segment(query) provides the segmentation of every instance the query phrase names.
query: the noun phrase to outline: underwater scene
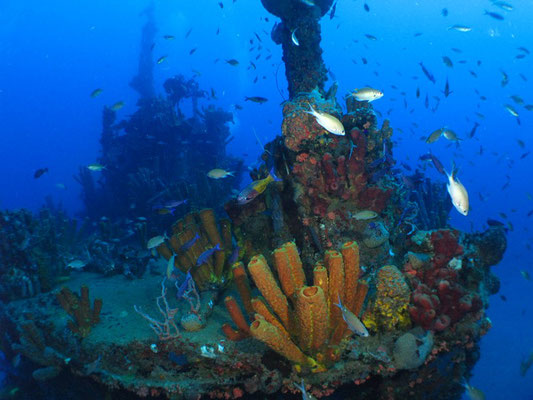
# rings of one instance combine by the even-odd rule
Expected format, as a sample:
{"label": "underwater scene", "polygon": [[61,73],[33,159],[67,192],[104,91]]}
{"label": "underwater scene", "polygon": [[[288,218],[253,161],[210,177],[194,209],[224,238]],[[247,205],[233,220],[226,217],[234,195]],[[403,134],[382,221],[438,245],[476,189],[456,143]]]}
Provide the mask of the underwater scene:
{"label": "underwater scene", "polygon": [[0,0],[0,400],[239,399],[475,400],[490,399],[533,400],[533,154],[533,2],[522,0],[193,0],[66,1]]}

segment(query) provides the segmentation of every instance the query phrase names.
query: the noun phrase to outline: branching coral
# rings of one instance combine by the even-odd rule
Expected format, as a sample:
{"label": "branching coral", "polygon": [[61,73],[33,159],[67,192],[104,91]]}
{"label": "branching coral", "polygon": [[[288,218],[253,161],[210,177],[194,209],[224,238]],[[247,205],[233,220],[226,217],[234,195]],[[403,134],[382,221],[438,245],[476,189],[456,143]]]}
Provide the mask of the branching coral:
{"label": "branching coral", "polygon": [[[243,301],[247,309],[249,303],[255,312],[254,320],[248,329],[244,323],[242,312],[236,310],[236,304],[232,298],[226,298],[226,304],[231,316],[239,330],[234,330],[226,324],[224,331],[230,340],[240,339],[250,334],[295,364],[299,368],[308,368],[316,372],[325,370],[338,360],[348,334],[348,328],[336,303],[341,300],[347,308],[356,315],[360,313],[368,288],[367,284],[358,280],[359,274],[359,248],[355,242],[347,242],[340,251],[326,251],[324,263],[318,262],[313,269],[313,286],[307,286],[303,267],[295,243],[289,242],[272,252],[279,283],[275,278],[264,256],[258,255],[252,258],[248,265],[248,271],[263,297]],[[238,288],[244,300],[250,298],[249,289],[242,283]],[[242,276],[242,265],[237,265],[234,270],[236,276]]]}

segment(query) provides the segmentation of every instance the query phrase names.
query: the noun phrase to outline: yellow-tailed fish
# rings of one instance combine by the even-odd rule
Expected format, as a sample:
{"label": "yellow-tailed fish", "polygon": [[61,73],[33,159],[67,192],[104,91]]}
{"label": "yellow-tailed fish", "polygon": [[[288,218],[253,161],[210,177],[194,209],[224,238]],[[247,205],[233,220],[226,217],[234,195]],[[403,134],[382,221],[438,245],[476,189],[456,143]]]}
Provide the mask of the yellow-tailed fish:
{"label": "yellow-tailed fish", "polygon": [[443,130],[441,127],[430,134],[425,141],[426,143],[430,144],[435,142],[439,139],[443,132]]}
{"label": "yellow-tailed fish", "polygon": [[515,117],[519,117],[519,115],[517,111],[511,106],[507,104],[505,104],[504,107],[511,115]]}
{"label": "yellow-tailed fish", "polygon": [[351,96],[355,97],[357,101],[364,101],[371,102],[375,100],[379,99],[384,96],[383,92],[377,89],[372,88],[368,87],[366,87],[359,89],[355,89],[351,94]]}
{"label": "yellow-tailed fish", "polygon": [[295,28],[292,32],[291,37],[291,39],[294,45],[298,46],[300,45],[299,42],[298,38],[296,36],[296,30],[299,28]]}
{"label": "yellow-tailed fish", "polygon": [[171,257],[169,259],[167,265],[167,272],[166,270],[167,278],[170,280],[174,280],[176,279],[176,275],[174,274],[175,264],[175,256],[177,256],[173,253]]}
{"label": "yellow-tailed fish", "polygon": [[234,176],[234,173],[226,170],[222,169],[215,168],[215,169],[210,170],[207,174],[208,177],[212,179],[221,179],[225,178],[229,176]]}
{"label": "yellow-tailed fish", "polygon": [[485,396],[483,392],[479,389],[469,385],[466,381],[463,385],[465,387],[467,395],[470,400],[485,400]]}
{"label": "yellow-tailed fish", "polygon": [[120,101],[115,103],[111,106],[111,110],[116,111],[120,110],[124,105],[125,103],[122,101]]}
{"label": "yellow-tailed fish", "polygon": [[89,170],[97,172],[101,171],[106,168],[105,166],[97,163],[92,163],[94,164],[89,164],[87,167]]}
{"label": "yellow-tailed fish", "polygon": [[91,98],[94,98],[100,95],[103,91],[104,90],[100,88],[96,88],[98,89],[93,90],[90,95]]}
{"label": "yellow-tailed fish", "polygon": [[302,379],[300,385],[296,383],[294,383],[294,386],[301,391],[302,395],[302,400],[312,400],[316,399],[312,395],[308,394],[305,387],[305,383],[303,379]]}
{"label": "yellow-tailed fish", "polygon": [[330,133],[343,136],[345,135],[345,131],[344,127],[340,121],[335,117],[329,114],[317,111],[309,104],[310,110],[305,112],[314,116],[317,123],[320,125]]}
{"label": "yellow-tailed fish", "polygon": [[467,217],[469,209],[469,200],[467,191],[463,184],[456,178],[454,170],[451,174],[446,173],[448,179],[447,190],[449,194],[453,204],[457,211],[463,215]]}
{"label": "yellow-tailed fish", "polygon": [[248,203],[256,198],[259,194],[263,193],[269,184],[273,182],[277,182],[282,181],[275,174],[272,168],[269,174],[266,178],[260,180],[254,181],[245,188],[240,192],[237,198],[238,203],[242,205]]}
{"label": "yellow-tailed fish", "polygon": [[351,215],[355,220],[368,220],[376,218],[378,214],[375,212],[371,210],[363,210]]}
{"label": "yellow-tailed fish", "polygon": [[167,56],[162,56],[156,61],[158,65],[159,64],[160,64],[164,62],[167,58]]}
{"label": "yellow-tailed fish", "polygon": [[341,310],[342,316],[344,320],[347,324],[349,329],[354,333],[360,336],[365,337],[369,336],[367,329],[361,320],[353,313],[343,305],[339,295],[338,302],[334,304]]}
{"label": "yellow-tailed fish", "polygon": [[459,139],[456,133],[452,130],[448,128],[444,128],[442,131],[442,135],[448,140],[457,142],[461,140],[462,139]]}
{"label": "yellow-tailed fish", "polygon": [[448,28],[448,30],[453,30],[461,32],[469,32],[473,29],[472,28],[467,26],[461,25],[453,25]]}
{"label": "yellow-tailed fish", "polygon": [[92,171],[98,172],[101,171],[106,168],[106,167],[100,164],[95,163],[87,166],[88,169]]}
{"label": "yellow-tailed fish", "polygon": [[76,270],[80,270],[84,268],[87,264],[83,261],[78,259],[79,260],[74,260],[68,263],[67,266],[68,267]]}
{"label": "yellow-tailed fish", "polygon": [[152,238],[147,242],[147,249],[153,249],[164,243],[167,238],[166,235],[160,235]]}

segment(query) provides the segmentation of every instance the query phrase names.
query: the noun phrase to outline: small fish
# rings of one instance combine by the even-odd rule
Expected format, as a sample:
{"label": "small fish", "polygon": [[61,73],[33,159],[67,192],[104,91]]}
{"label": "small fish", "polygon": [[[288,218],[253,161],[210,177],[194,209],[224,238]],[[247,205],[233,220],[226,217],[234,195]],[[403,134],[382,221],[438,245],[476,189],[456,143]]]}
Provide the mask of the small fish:
{"label": "small fish", "polygon": [[500,71],[502,75],[501,86],[503,87],[507,85],[509,81],[509,79],[508,75],[505,71],[501,70]]}
{"label": "small fish", "polygon": [[446,98],[452,93],[454,92],[450,91],[448,79],[447,77],[445,87],[443,93],[444,94]]}
{"label": "small fish", "polygon": [[368,11],[369,13],[370,9],[367,3],[365,3],[364,5],[364,9],[367,13]]}
{"label": "small fish", "polygon": [[196,265],[196,266],[200,266],[206,262],[211,255],[216,251],[221,251],[220,245],[217,242],[216,246],[215,246],[210,249],[206,250],[202,253],[200,255],[197,260]]}
{"label": "small fish", "polygon": [[230,60],[226,60],[226,63],[232,66],[236,66],[240,64],[239,63],[236,59],[228,59]]}
{"label": "small fish", "polygon": [[55,187],[59,189],[64,190],[66,189],[66,185],[62,183],[57,183],[56,182]]}
{"label": "small fish", "polygon": [[175,38],[175,36],[171,35],[165,35],[162,37],[166,40],[174,40]]}
{"label": "small fish", "polygon": [[188,201],[188,199],[185,199],[181,200],[177,200],[179,201],[173,200],[168,202],[163,205],[163,207],[168,208],[176,208],[187,203]]}
{"label": "small fish", "polygon": [[90,171],[99,172],[106,168],[106,167],[102,165],[97,163],[94,163],[87,166],[87,167]]}
{"label": "small fish", "polygon": [[344,320],[347,324],[349,329],[354,333],[360,336],[368,338],[369,334],[365,326],[361,320],[353,313],[349,310],[343,305],[339,295],[338,302],[334,304],[341,310],[342,316]]}
{"label": "small fish", "polygon": [[439,128],[430,134],[425,141],[426,143],[430,144],[435,142],[440,138],[442,134],[444,129],[443,128]]}
{"label": "small fish", "polygon": [[301,3],[305,5],[310,7],[314,7],[315,5],[314,1],[312,0],[300,0]]}
{"label": "small fish", "polygon": [[520,272],[521,274],[524,278],[525,279],[529,281],[531,280],[531,277],[528,271],[522,270]]}
{"label": "small fish", "polygon": [[529,356],[530,357],[525,358],[521,361],[520,368],[520,374],[523,378],[527,373],[527,372],[533,364],[533,352],[531,352]]}
{"label": "small fish", "polygon": [[301,383],[299,386],[297,383],[293,383],[294,386],[301,391],[302,395],[302,400],[311,400],[315,398],[312,395],[308,394],[305,387],[305,383],[302,377]]}
{"label": "small fish", "polygon": [[160,215],[174,215],[175,209],[175,208],[160,207],[155,211]]}
{"label": "small fish", "polygon": [[292,32],[291,37],[291,39],[293,43],[295,46],[299,46],[300,44],[298,38],[296,36],[296,30],[299,28],[295,28]]}
{"label": "small fish", "polygon": [[[176,294],[177,299],[179,299],[183,297],[187,289],[189,282],[192,278],[192,276],[189,269],[189,271],[187,273],[185,278],[181,285],[178,287],[177,296]],[[176,284],[177,286],[177,281]]]}
{"label": "small fish", "polygon": [[168,279],[170,280],[174,280],[175,278],[174,270],[175,268],[175,258],[176,254],[173,253],[171,257],[169,259],[167,263],[167,267],[166,274]]}
{"label": "small fish", "polygon": [[166,235],[161,235],[153,237],[147,242],[147,249],[150,249],[148,250],[155,248],[164,243],[167,238]]}
{"label": "small fish", "polygon": [[119,101],[115,103],[110,107],[112,111],[117,111],[124,107],[125,103],[123,101]]}
{"label": "small fish", "polygon": [[496,6],[506,11],[511,11],[513,10],[513,6],[510,4],[503,1],[493,1],[492,5]]}
{"label": "small fish", "polygon": [[444,64],[448,67],[453,68],[453,63],[451,59],[447,56],[443,56],[442,59]]}
{"label": "small fish", "polygon": [[423,72],[428,79],[434,84],[436,83],[435,77],[427,69],[423,64],[422,62],[419,62],[419,64]]}
{"label": "small fish", "polygon": [[469,385],[468,383],[464,382],[463,385],[465,387],[467,395],[468,396],[470,400],[485,400],[485,396],[483,392],[481,390]]}
{"label": "small fish", "polygon": [[431,161],[438,172],[444,175],[446,174],[443,165],[437,157],[435,156],[430,152],[430,153],[425,154],[420,157],[420,160],[425,161]]}
{"label": "small fish", "polygon": [[47,168],[38,168],[34,173],[34,179],[38,179],[39,178],[43,175],[49,171],[49,169]]}
{"label": "small fish", "polygon": [[320,125],[330,133],[337,135],[343,136],[345,135],[345,131],[344,127],[340,121],[335,117],[329,114],[316,111],[310,104],[310,111],[305,112],[314,116],[317,123]]}
{"label": "small fish", "polygon": [[364,101],[371,102],[375,100],[380,99],[384,95],[382,91],[368,87],[364,87],[360,89],[356,89],[349,95],[356,98],[356,100],[360,101]]}
{"label": "small fish", "polygon": [[280,182],[281,180],[276,176],[273,167],[266,178],[251,182],[249,185],[240,192],[237,198],[237,202],[242,205],[249,203],[253,200],[259,195],[264,192],[268,185],[273,182]]}
{"label": "small fish", "polygon": [[245,101],[249,101],[254,102],[260,104],[266,103],[268,100],[267,98],[258,96],[253,96],[249,97],[245,97]]}
{"label": "small fish", "polygon": [[469,32],[473,29],[472,28],[467,26],[461,25],[453,25],[448,28],[448,30],[453,30],[461,32]]}
{"label": "small fish", "polygon": [[362,220],[362,221],[376,218],[378,215],[375,211],[369,210],[363,210],[351,215],[350,216],[350,217],[356,220]]}
{"label": "small fish", "polygon": [[198,233],[196,233],[194,237],[189,240],[182,245],[179,250],[181,252],[185,252],[191,248],[196,242],[200,237]]}
{"label": "small fish", "polygon": [[468,214],[469,208],[469,200],[467,191],[463,184],[457,179],[455,175],[455,171],[452,170],[451,174],[446,173],[448,179],[447,190],[454,206],[458,212],[465,216],[469,215]]}
{"label": "small fish", "polygon": [[78,259],[69,262],[66,267],[71,268],[76,270],[80,270],[84,268],[87,264],[83,261]]}
{"label": "small fish", "polygon": [[330,20],[334,18],[336,10],[337,3],[335,2],[332,7],[330,12],[329,15]]}
{"label": "small fish", "polygon": [[449,13],[447,8],[443,8],[441,11],[441,15],[445,17],[448,16]]}
{"label": "small fish", "polygon": [[93,90],[90,95],[91,98],[95,98],[99,96],[103,91],[104,90],[100,88],[96,88],[98,89]]}
{"label": "small fish", "polygon": [[370,40],[375,41],[377,40],[377,37],[373,35],[369,34],[365,34],[365,37]]}
{"label": "small fish", "polygon": [[493,12],[492,12],[485,10],[484,13],[484,15],[487,15],[497,20],[501,20],[500,21],[504,20],[504,17],[500,14]]}
{"label": "small fish", "polygon": [[519,115],[517,111],[511,106],[509,104],[505,104],[504,107],[511,115],[515,117],[519,117]]}
{"label": "small fish", "polygon": [[452,130],[448,128],[443,128],[442,134],[447,140],[457,142],[462,140],[460,139],[459,139],[456,133]]}
{"label": "small fish", "polygon": [[473,138],[479,125],[476,121],[474,125],[474,126],[470,132],[469,134],[469,138]]}
{"label": "small fish", "polygon": [[167,58],[169,56],[164,55],[166,56],[161,56],[161,57],[157,59],[156,63],[159,64],[163,63]]}
{"label": "small fish", "polygon": [[223,169],[216,168],[209,171],[207,174],[208,177],[216,180],[225,178],[229,176],[234,176],[234,173]]}

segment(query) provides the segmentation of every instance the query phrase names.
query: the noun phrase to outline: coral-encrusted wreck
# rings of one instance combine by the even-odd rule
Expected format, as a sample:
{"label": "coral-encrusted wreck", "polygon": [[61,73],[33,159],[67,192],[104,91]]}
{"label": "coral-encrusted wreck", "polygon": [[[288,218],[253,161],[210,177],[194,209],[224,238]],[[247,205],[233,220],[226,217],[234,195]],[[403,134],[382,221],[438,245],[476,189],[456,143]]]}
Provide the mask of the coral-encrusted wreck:
{"label": "coral-encrusted wreck", "polygon": [[[321,58],[319,18],[328,11],[333,1],[263,0],[265,8],[282,19],[272,36],[283,48],[291,97],[284,105],[281,135],[265,147],[264,164],[250,173],[253,180],[262,179],[273,169],[282,181],[272,183],[247,205],[231,200],[224,205],[229,218],[217,219],[212,209],[193,211],[167,226],[169,235],[162,236],[141,279],[128,279],[124,276],[77,272],[64,284],[74,292],[87,285],[98,300],[91,313],[86,286],[78,300],[66,288],[57,298],[50,292],[1,306],[2,350],[12,356],[19,352],[35,363],[34,378],[44,385],[62,372],[92,378],[80,382],[80,387],[104,391],[119,389],[140,395],[174,399],[278,397],[280,392],[300,395],[294,384],[303,380],[308,392],[319,398],[335,393],[341,398],[376,399],[459,399],[464,389],[461,383],[478,360],[478,342],[491,326],[485,315],[489,296],[499,290],[499,282],[489,269],[501,260],[506,247],[505,228],[494,225],[484,232],[466,234],[445,226],[449,205],[430,200],[444,189],[419,177],[414,185],[394,172],[392,129],[386,119],[380,126],[371,105],[348,97],[345,113],[337,102],[334,88],[325,94],[325,67]],[[169,116],[178,119],[172,100],[183,88],[179,79],[167,83],[167,100],[144,104],[142,121]],[[345,128],[346,136],[331,135],[307,111],[312,108],[339,118]],[[369,335],[356,336],[347,326],[345,319],[365,322]],[[24,237],[5,220],[0,220],[5,232],[17,232],[18,242]],[[0,245],[0,252],[16,264],[12,249]],[[194,210],[202,209],[209,201],[202,199],[187,206]],[[292,46],[290,35],[297,28],[301,46]],[[158,136],[173,136],[159,123]],[[60,303],[78,324],[66,318]],[[149,210],[151,201],[142,201],[144,211]],[[230,187],[224,187],[211,192],[226,193]],[[340,302],[345,305],[344,315],[335,303]],[[2,276],[9,275],[9,268],[1,267]],[[217,140],[226,141],[225,129]]]}

